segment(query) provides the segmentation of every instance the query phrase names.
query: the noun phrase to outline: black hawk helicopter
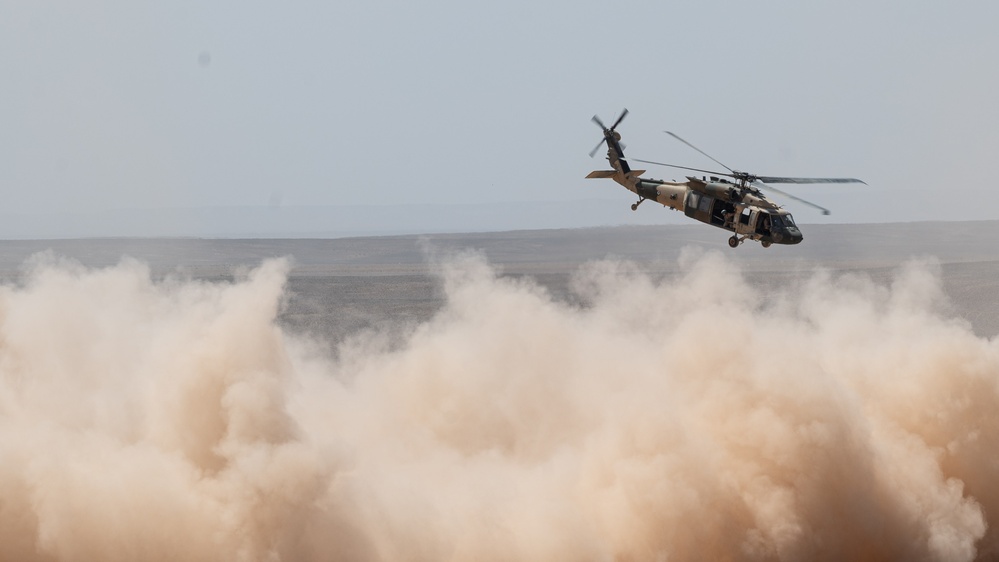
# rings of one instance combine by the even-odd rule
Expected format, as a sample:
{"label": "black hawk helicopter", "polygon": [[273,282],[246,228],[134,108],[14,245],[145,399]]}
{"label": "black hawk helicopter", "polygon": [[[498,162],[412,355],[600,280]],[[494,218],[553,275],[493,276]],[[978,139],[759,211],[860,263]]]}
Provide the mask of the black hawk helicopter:
{"label": "black hawk helicopter", "polygon": [[639,162],[708,174],[699,179],[688,175],[686,182],[672,182],[640,177],[647,170],[632,170],[624,156],[621,135],[615,129],[629,112],[626,108],[609,129],[596,115],[591,119],[603,129],[604,137],[590,153],[592,158],[603,143],[608,144],[607,158],[613,170],[592,171],[586,178],[610,178],[639,196],[639,200],[630,206],[634,212],[643,201],[650,199],[674,210],[683,211],[687,217],[733,232],[727,243],[734,249],[747,239],[759,241],[765,249],[772,244],[798,244],[804,239],[791,214],[780,206],[766,198],[761,189],[773,192],[818,209],[827,216],[830,210],[767,185],[773,183],[803,184],[814,183],[867,183],[855,178],[799,178],[756,175],[732,169],[673,133],[668,134],[725,168],[727,172],[716,172],[646,160],[634,159]]}

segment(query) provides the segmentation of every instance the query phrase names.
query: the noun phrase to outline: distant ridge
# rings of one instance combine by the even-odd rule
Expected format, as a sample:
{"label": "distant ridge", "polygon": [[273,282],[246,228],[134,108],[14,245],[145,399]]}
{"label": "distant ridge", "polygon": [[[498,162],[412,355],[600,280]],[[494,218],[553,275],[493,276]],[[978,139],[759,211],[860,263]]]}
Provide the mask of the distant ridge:
{"label": "distant ridge", "polygon": [[124,237],[273,238],[338,238],[355,236],[416,234],[430,232],[473,232],[555,228],[573,228],[602,225],[652,225],[682,222],[685,218],[664,208],[642,213],[630,212],[626,198],[618,202],[596,199],[586,199],[564,202],[555,201],[531,203],[383,205],[219,207],[156,209],[127,209],[92,212],[37,214],[0,213],[0,239],[34,239]]}
{"label": "distant ridge", "polygon": [[[0,213],[0,239],[145,238],[310,238],[325,239],[366,236],[406,235],[438,233],[499,232],[521,230],[541,230],[620,226],[652,226],[695,225],[702,229],[706,238],[712,236],[711,228],[694,223],[680,213],[658,206],[644,206],[634,213],[629,209],[630,199],[622,194],[615,199],[582,199],[565,201],[455,204],[310,206],[262,206],[153,209],[124,209],[87,212],[36,214]],[[831,224],[814,213],[800,212],[795,216],[806,229],[815,221]]]}
{"label": "distant ridge", "polygon": [[480,251],[494,264],[576,264],[607,257],[645,262],[676,262],[684,251],[719,251],[748,268],[772,267],[776,264],[798,267],[810,264],[843,267],[891,267],[910,259],[930,258],[942,263],[999,261],[999,221],[970,221],[837,225],[808,225],[803,228],[805,241],[797,246],[763,248],[756,244],[745,244],[736,249],[727,248],[725,232],[699,224],[569,228],[466,233],[442,233],[332,238],[278,238],[114,237],[28,240],[0,240],[0,267],[9,271],[16,269],[31,255],[48,250],[90,266],[114,265],[125,255],[143,260],[155,268],[168,269],[208,266],[222,268],[252,266],[269,257],[291,256],[297,268],[334,268],[336,274],[377,264],[385,271],[395,266],[406,270],[427,266],[427,250],[445,253],[468,250]]}

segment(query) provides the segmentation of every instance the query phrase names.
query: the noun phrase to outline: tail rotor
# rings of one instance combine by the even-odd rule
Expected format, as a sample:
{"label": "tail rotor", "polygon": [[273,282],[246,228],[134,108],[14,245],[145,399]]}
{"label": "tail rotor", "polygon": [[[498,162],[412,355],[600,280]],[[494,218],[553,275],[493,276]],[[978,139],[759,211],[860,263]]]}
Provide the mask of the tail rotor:
{"label": "tail rotor", "polygon": [[617,144],[619,154],[621,153],[621,147],[618,143],[620,136],[615,130],[617,126],[621,123],[628,113],[628,109],[624,109],[612,126],[608,128],[597,115],[592,116],[592,121],[602,128],[604,137],[588,155],[592,158],[605,142],[609,144],[612,143]]}

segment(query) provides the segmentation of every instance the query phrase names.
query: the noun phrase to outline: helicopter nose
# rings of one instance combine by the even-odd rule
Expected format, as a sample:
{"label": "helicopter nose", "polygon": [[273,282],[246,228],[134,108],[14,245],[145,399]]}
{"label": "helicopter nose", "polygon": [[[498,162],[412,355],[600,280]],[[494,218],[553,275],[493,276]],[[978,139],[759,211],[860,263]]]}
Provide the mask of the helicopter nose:
{"label": "helicopter nose", "polygon": [[803,237],[800,232],[790,233],[788,244],[797,244],[803,241]]}

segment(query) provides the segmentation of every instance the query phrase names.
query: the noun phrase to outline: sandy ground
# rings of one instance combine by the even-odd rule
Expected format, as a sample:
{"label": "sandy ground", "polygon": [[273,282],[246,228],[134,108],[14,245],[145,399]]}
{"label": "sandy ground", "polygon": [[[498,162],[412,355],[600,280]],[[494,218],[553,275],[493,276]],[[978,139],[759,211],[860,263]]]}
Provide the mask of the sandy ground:
{"label": "sandy ground", "polygon": [[[999,463],[999,323],[997,222],[805,227],[805,243],[794,247],[726,246],[726,233],[702,225],[313,240],[134,239],[0,242],[0,368],[0,560],[506,560],[976,560],[999,560]],[[448,258],[466,250],[480,253],[484,260]],[[283,255],[294,267],[264,260]]]}
{"label": "sandy ground", "polygon": [[289,299],[280,320],[293,331],[306,331],[332,344],[362,329],[404,327],[429,318],[443,303],[433,263],[450,254],[469,250],[482,253],[505,275],[528,275],[547,288],[557,298],[572,298],[567,287],[572,273],[589,260],[625,259],[654,274],[669,275],[677,270],[681,252],[719,251],[737,263],[748,280],[770,292],[784,284],[799,282],[823,268],[837,274],[852,272],[863,273],[879,281],[889,282],[892,270],[910,259],[937,260],[954,315],[968,320],[978,335],[989,337],[999,334],[999,295],[996,290],[999,277],[999,221],[844,225],[810,225],[803,227],[805,241],[797,246],[763,248],[752,242],[733,250],[727,247],[725,232],[700,225],[604,228],[335,239],[263,239],[259,240],[193,239],[100,239],[24,241],[0,241],[0,279],[17,283],[30,256],[45,251],[95,267],[114,265],[126,255],[148,263],[155,276],[178,274],[200,279],[226,279],[271,257],[289,256],[294,264],[289,281]]}

